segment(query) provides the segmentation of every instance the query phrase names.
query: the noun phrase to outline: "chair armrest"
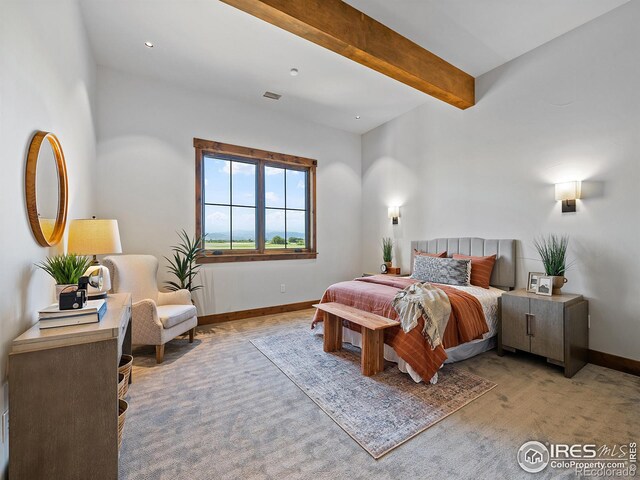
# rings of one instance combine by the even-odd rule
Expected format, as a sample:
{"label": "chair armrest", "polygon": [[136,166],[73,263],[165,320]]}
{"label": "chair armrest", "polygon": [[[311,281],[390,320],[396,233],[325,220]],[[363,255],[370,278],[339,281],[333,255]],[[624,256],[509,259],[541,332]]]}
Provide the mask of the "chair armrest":
{"label": "chair armrest", "polygon": [[145,299],[132,304],[132,343],[139,345],[157,345],[161,344],[161,335],[163,328],[158,316],[156,304],[152,299]]}
{"label": "chair armrest", "polygon": [[174,291],[170,292],[158,292],[158,305],[192,305],[192,299],[191,294],[188,290],[184,289]]}

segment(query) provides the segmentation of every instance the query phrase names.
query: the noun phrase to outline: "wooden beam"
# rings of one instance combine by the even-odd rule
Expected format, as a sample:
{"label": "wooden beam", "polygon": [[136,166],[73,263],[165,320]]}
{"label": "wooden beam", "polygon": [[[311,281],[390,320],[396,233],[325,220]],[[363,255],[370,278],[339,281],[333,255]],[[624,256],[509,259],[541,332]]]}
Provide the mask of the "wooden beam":
{"label": "wooden beam", "polygon": [[225,3],[328,49],[461,109],[465,109],[475,104],[475,81],[473,77],[341,0],[220,0]]}

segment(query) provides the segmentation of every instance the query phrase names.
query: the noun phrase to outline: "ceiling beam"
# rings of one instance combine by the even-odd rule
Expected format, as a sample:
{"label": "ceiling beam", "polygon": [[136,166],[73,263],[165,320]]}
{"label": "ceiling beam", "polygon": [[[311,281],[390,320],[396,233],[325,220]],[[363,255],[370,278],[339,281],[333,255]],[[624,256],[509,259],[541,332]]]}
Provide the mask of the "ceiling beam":
{"label": "ceiling beam", "polygon": [[461,109],[469,108],[475,104],[475,81],[473,77],[346,3],[340,0],[221,0],[221,1],[350,59]]}

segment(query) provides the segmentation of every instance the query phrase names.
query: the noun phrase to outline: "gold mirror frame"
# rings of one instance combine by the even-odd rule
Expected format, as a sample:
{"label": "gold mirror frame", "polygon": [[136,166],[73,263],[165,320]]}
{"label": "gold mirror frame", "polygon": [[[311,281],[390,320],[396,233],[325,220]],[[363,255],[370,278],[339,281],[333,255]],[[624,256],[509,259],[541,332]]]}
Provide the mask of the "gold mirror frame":
{"label": "gold mirror frame", "polygon": [[[62,148],[58,139],[53,133],[38,131],[34,136],[29,147],[27,159],[25,178],[25,193],[28,216],[32,232],[38,244],[44,247],[54,246],[62,240],[66,224],[68,204],[68,183],[66,165]],[[37,164],[41,146],[46,139],[49,143],[55,156],[58,178],[58,205],[55,225],[49,239],[43,232],[38,214],[36,183],[37,179]]]}

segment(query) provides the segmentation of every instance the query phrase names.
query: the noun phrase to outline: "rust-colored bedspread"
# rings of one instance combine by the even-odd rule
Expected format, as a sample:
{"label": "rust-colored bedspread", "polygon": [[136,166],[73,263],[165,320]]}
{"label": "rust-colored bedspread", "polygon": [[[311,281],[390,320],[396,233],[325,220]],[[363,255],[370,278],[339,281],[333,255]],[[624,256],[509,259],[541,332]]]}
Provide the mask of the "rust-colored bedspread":
{"label": "rust-colored bedspread", "polygon": [[[432,350],[422,333],[424,321],[420,319],[417,327],[406,334],[399,326],[385,329],[385,342],[426,381],[432,378],[447,358],[444,349],[456,346],[481,337],[485,333],[489,331],[481,304],[473,295],[445,285],[436,284],[448,295],[452,310],[443,338],[443,344]],[[392,305],[392,301],[397,292],[418,281],[407,277],[390,277],[382,275],[374,275],[331,285],[324,293],[321,303],[336,302],[396,320],[398,316]],[[360,333],[360,326],[345,321],[344,326]],[[317,311],[312,326],[323,319]]]}

